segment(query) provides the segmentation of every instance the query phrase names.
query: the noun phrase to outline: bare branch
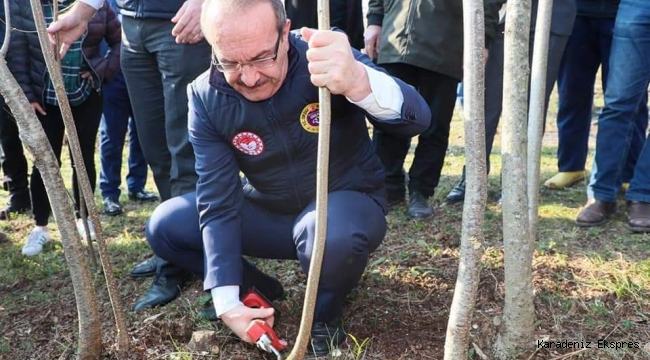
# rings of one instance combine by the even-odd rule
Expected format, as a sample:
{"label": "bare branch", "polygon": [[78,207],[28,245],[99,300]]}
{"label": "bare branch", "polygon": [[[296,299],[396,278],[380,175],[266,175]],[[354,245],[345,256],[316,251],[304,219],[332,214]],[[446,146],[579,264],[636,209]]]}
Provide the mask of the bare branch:
{"label": "bare branch", "polygon": [[2,58],[6,58],[9,46],[10,41],[11,27],[10,10],[9,6],[9,0],[4,0],[5,26],[5,30],[6,30],[4,38],[2,47],[0,49],[0,55]]}

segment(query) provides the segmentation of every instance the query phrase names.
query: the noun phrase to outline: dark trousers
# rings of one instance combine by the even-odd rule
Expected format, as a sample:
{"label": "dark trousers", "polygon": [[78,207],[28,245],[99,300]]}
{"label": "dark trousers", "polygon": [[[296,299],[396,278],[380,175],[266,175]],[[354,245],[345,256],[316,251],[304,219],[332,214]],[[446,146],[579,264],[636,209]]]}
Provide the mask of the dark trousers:
{"label": "dark trousers", "polygon": [[141,145],[146,161],[151,168],[156,185],[162,200],[189,192],[195,191],[197,176],[194,169],[194,153],[188,137],[187,122],[187,85],[199,75],[208,69],[211,60],[211,48],[205,40],[195,44],[176,44],[171,32],[174,25],[170,20],[133,18],[124,16],[122,25],[123,33],[121,64],[128,88]]}
{"label": "dark trousers", "polygon": [[135,122],[132,116],[131,104],[123,75],[121,73],[115,80],[103,86],[103,115],[100,125],[100,179],[99,184],[103,198],[119,199],[120,195],[122,156],[126,134],[128,128],[129,138],[128,172],[126,178],[128,192],[135,193],[144,189],[147,176],[147,166],[140,145]]}
{"label": "dark trousers", "polygon": [[[390,74],[415,87],[428,104],[432,114],[431,125],[426,131],[419,135],[413,162],[408,173],[408,187],[409,193],[420,192],[427,197],[432,196],[439,181],[447,149],[451,122],[456,99],[456,92],[459,81],[452,77],[407,64],[397,63],[381,64]],[[398,137],[386,132],[375,129],[373,133],[373,145],[386,170],[386,186],[388,193],[396,195],[404,193],[406,180],[403,165],[411,144],[411,138]]]}
{"label": "dark trousers", "polygon": [[[96,138],[102,112],[102,98],[97,92],[93,91],[83,104],[72,107],[72,112],[84,163],[94,193],[96,179],[96,174],[94,158]],[[56,157],[60,163],[65,128],[59,106],[45,105],[46,116],[38,115],[40,121]],[[50,205],[42,178],[38,169],[34,166],[32,171],[31,182],[32,208],[36,226],[47,226],[51,210]],[[73,160],[73,193],[76,211],[79,212],[79,192],[75,166]]]}
{"label": "dark trousers", "polygon": [[[559,136],[558,155],[558,167],[560,172],[579,171],[584,170],[588,153],[588,140],[591,124],[594,88],[598,68],[602,65],[601,81],[604,91],[607,86],[607,77],[609,73],[609,63],[615,19],[586,17],[578,16],[575,22],[573,32],[568,41],[558,76],[558,86],[559,104],[557,122]],[[645,143],[648,120],[647,97],[640,105],[634,117],[635,129],[623,174],[623,182],[629,182],[632,177],[637,159]]]}
{"label": "dark trousers", "polygon": [[3,183],[5,190],[9,191],[9,203],[18,207],[29,207],[30,201],[30,197],[28,185],[28,165],[24,153],[23,145],[19,137],[18,128],[14,119],[7,106],[5,106],[4,99],[0,96],[0,144],[2,147],[2,157],[0,157],[0,161],[4,175]]}
{"label": "dark trousers", "polygon": [[[486,64],[485,94],[486,152],[488,168],[489,170],[489,158],[502,111],[503,93],[504,55],[504,40],[503,27],[501,27],[490,47],[488,60]],[[563,36],[551,33],[549,40],[548,58],[546,78],[545,109],[545,113],[548,106],[548,102],[553,89],[553,86],[557,78],[560,64],[568,38],[567,36]],[[531,33],[529,52],[531,60],[534,40],[533,33]]]}
{"label": "dark trousers", "polygon": [[[243,255],[271,259],[298,259],[304,272],[308,272],[315,234],[315,203],[310,204],[301,213],[291,215],[274,213],[247,200],[240,211],[242,234],[242,239],[203,239],[200,228],[195,193],[189,193],[171,199],[159,205],[152,215],[147,226],[146,237],[155,254],[177,266],[200,276],[204,273],[203,241],[241,241]],[[350,191],[331,192],[328,198],[328,230],[315,314],[315,321],[329,321],[340,315],[343,301],[350,291],[356,286],[367,264],[369,254],[379,246],[385,235],[386,229],[385,215],[381,206],[366,194]]]}

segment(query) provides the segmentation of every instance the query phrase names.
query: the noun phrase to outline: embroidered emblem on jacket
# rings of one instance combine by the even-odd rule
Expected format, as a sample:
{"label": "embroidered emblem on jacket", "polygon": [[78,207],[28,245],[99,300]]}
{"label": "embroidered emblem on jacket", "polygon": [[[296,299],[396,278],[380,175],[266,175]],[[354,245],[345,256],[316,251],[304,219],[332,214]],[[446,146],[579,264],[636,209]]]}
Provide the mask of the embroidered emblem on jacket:
{"label": "embroidered emblem on jacket", "polygon": [[318,133],[319,125],[319,103],[311,103],[306,106],[302,111],[300,117],[300,121],[303,128],[307,131],[313,133]]}
{"label": "embroidered emblem on jacket", "polygon": [[261,154],[264,150],[264,144],[261,138],[257,134],[250,132],[240,132],[233,137],[232,142],[233,146],[242,152],[248,155],[256,156]]}

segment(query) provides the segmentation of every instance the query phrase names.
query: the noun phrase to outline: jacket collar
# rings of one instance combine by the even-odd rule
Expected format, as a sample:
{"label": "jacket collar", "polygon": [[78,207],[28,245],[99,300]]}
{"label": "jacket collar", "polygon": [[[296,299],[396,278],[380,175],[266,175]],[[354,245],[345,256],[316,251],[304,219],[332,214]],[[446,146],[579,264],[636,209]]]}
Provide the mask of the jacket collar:
{"label": "jacket collar", "polygon": [[[296,70],[305,57],[305,53],[309,45],[302,39],[297,31],[291,31],[288,37],[289,43],[288,57],[289,61],[287,73],[283,82],[283,86]],[[225,79],[224,74],[217,70],[213,59],[212,59],[209,71],[209,82],[210,86],[218,91],[231,95],[242,96],[238,92],[227,83]]]}

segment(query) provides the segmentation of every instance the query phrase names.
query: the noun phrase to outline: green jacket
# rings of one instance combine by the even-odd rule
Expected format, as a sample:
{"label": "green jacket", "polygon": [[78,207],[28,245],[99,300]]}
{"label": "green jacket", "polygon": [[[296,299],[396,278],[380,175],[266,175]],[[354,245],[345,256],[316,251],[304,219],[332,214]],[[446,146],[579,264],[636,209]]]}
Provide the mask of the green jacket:
{"label": "green jacket", "polygon": [[[405,63],[456,78],[462,80],[463,50],[463,41],[462,0],[369,0],[367,17],[369,25],[378,25],[382,27],[378,59],[378,64],[397,63]],[[494,35],[498,18],[498,5],[492,0],[485,0],[486,48]]]}

